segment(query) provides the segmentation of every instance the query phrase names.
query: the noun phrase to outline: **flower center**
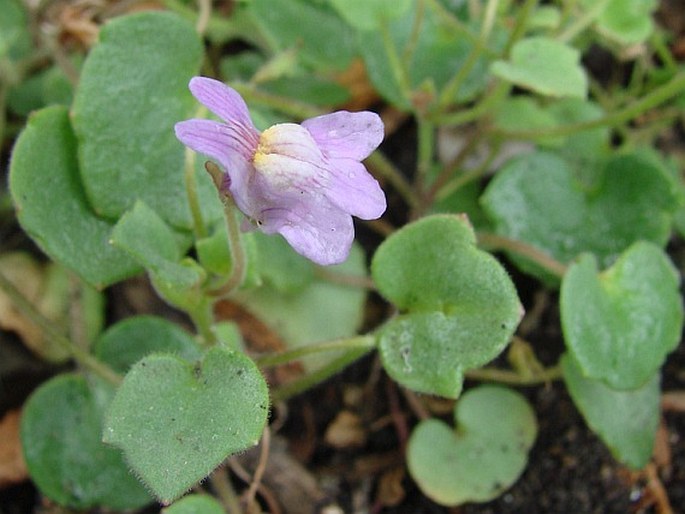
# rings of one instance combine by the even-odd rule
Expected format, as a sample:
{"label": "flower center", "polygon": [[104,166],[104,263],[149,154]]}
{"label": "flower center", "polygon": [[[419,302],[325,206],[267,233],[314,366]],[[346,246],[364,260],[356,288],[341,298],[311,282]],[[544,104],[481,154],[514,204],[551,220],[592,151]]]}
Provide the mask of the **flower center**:
{"label": "flower center", "polygon": [[321,159],[321,152],[308,131],[302,126],[292,123],[275,124],[261,133],[255,155],[255,159],[259,159],[265,155],[276,154],[308,162],[316,162]]}
{"label": "flower center", "polygon": [[275,125],[262,132],[253,159],[253,163],[258,173],[276,187],[283,188],[293,187],[319,175],[323,158],[320,150],[308,131],[302,126],[291,123],[284,123]]}

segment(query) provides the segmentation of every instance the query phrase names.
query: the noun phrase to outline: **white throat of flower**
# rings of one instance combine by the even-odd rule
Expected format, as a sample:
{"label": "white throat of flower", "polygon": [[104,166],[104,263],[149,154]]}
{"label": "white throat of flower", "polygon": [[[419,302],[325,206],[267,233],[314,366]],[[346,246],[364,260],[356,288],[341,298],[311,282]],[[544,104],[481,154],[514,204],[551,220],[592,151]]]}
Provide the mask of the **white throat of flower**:
{"label": "white throat of flower", "polygon": [[290,188],[317,177],[323,157],[321,152],[311,135],[304,127],[291,123],[283,123],[274,125],[262,132],[253,159],[253,163],[257,171],[265,177],[273,186],[283,188]]}

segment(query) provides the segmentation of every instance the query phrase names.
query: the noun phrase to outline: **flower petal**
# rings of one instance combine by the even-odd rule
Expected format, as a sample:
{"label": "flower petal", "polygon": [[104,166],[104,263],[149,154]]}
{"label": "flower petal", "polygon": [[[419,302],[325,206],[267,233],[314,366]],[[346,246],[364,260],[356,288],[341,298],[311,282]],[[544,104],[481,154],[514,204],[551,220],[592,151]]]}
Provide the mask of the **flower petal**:
{"label": "flower petal", "polygon": [[368,172],[363,164],[355,160],[349,159],[336,159],[329,162],[330,178],[325,193],[332,202],[344,211],[361,219],[369,220],[379,218],[385,211],[387,206],[385,195],[379,184]]}
{"label": "flower petal", "polygon": [[384,136],[384,126],[379,116],[375,113],[368,111],[355,112],[339,111],[305,120],[302,124],[310,133],[324,154],[330,158],[344,158],[362,160],[369,156],[380,144]]}
{"label": "flower petal", "polygon": [[280,226],[277,230],[297,252],[320,265],[329,265],[341,263],[347,259],[354,237],[354,228],[351,216],[335,207],[324,197],[320,195],[306,195],[309,197],[286,210],[281,209],[263,213],[271,226]]}
{"label": "flower petal", "polygon": [[221,82],[217,80],[205,77],[193,77],[189,84],[189,89],[195,97],[211,111],[225,121],[231,123],[238,123],[249,129],[256,131],[249,114],[248,108],[241,96],[233,89]]}
{"label": "flower petal", "polygon": [[184,145],[217,161],[230,178],[230,190],[238,207],[244,212],[250,212],[250,203],[248,195],[248,179],[252,175],[253,167],[251,160],[257,144],[258,135],[238,133],[234,127],[230,127],[222,123],[210,120],[191,119],[175,124],[175,130],[176,136]]}

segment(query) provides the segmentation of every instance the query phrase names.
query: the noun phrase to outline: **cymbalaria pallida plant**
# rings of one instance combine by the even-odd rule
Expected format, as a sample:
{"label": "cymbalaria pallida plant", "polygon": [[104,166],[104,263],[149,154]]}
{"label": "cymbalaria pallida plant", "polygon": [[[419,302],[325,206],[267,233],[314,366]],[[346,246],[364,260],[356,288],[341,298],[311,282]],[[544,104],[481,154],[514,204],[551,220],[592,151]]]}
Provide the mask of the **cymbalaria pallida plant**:
{"label": "cymbalaria pallida plant", "polygon": [[383,123],[378,115],[369,111],[355,113],[340,111],[308,119],[301,124],[281,123],[260,132],[254,127],[243,99],[231,88],[213,79],[195,76],[190,82],[190,89],[195,97],[224,121],[190,120],[176,124],[176,136],[186,145],[217,160],[225,172],[223,187],[230,192],[236,204],[254,225],[267,234],[280,232],[297,252],[321,265],[337,264],[346,260],[354,237],[351,215],[367,220],[378,219],[386,209],[385,196],[378,183],[360,162],[371,154],[383,140]]}
{"label": "cymbalaria pallida plant", "polygon": [[[360,508],[387,513],[489,502],[486,511],[538,512],[543,495],[534,462],[554,435],[536,436],[553,425],[541,416],[577,411],[572,428],[594,432],[607,448],[598,469],[624,475],[621,465],[639,471],[634,484],[660,484],[650,465],[660,419],[669,431],[662,388],[676,388],[683,318],[680,253],[685,232],[684,151],[685,66],[676,48],[681,39],[654,20],[670,21],[652,0],[296,0],[109,2],[39,2],[0,0],[0,155],[9,155],[7,191],[0,191],[0,328],[18,335],[0,338],[0,392],[19,391],[10,402],[21,407],[20,436],[24,459],[39,500],[70,512],[254,513],[317,510],[315,505],[290,505],[275,484],[273,461],[292,458],[281,442],[306,427],[320,467],[292,474],[314,484],[319,469],[336,469],[340,450],[346,463],[372,457],[383,467],[372,476],[344,478]],[[54,374],[26,398],[27,384],[14,385],[14,375],[41,381],[35,369]],[[412,481],[424,495],[404,500],[396,481]],[[43,363],[22,355],[13,369],[17,338]],[[575,505],[550,506],[551,511],[574,511]],[[580,458],[560,454],[559,466]]]}

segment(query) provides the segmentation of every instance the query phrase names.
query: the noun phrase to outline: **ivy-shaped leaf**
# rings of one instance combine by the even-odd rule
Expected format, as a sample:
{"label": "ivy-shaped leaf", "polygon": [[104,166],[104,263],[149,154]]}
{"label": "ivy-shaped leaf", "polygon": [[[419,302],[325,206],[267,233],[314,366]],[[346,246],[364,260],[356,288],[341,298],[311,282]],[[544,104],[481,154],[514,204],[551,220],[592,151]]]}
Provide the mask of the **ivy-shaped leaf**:
{"label": "ivy-shaped leaf", "polygon": [[638,389],[627,391],[615,390],[598,380],[585,377],[570,355],[564,355],[561,361],[564,378],[570,394],[588,424],[606,444],[617,459],[635,469],[642,469],[651,459],[660,413],[660,391],[658,374],[652,377]]}
{"label": "ivy-shaped leaf", "polygon": [[257,443],[266,422],[269,405],[267,385],[254,363],[242,353],[216,347],[209,350],[202,361],[193,364],[171,355],[153,354],[136,363],[127,374],[110,406],[106,419],[103,440],[121,448],[132,468],[158,498],[165,502],[171,502],[208,474],[231,454],[245,449]]}
{"label": "ivy-shaped leaf", "polygon": [[150,503],[152,499],[135,477],[130,474],[120,451],[101,443],[103,404],[98,395],[93,393],[83,377],[72,375],[60,375],[41,385],[31,396],[24,407],[21,423],[21,437],[24,454],[31,477],[43,494],[59,504],[85,510],[97,506],[120,510],[134,509]]}
{"label": "ivy-shaped leaf", "polygon": [[507,388],[496,386],[481,386],[465,393],[456,404],[454,413],[455,429],[436,419],[423,420],[413,431],[407,449],[407,463],[411,475],[425,494],[442,505],[454,506],[469,502],[484,502],[495,498],[514,483],[525,467],[529,451],[537,435],[537,425],[534,412],[523,396]]}
{"label": "ivy-shaped leaf", "polygon": [[[191,23],[170,12],[149,11],[116,18],[104,25],[100,32],[100,41],[90,52],[84,64],[76,94],[72,114],[75,131],[79,141],[79,158],[83,182],[89,200],[98,214],[116,220],[140,198],[173,227],[189,229],[192,225],[184,179],[184,148],[175,137],[173,127],[176,122],[191,117],[197,106],[188,89],[189,78],[198,74],[203,55],[202,43]],[[209,177],[201,172],[197,177],[204,215],[207,220],[220,218],[221,206]]]}
{"label": "ivy-shaped leaf", "polygon": [[464,370],[481,366],[496,357],[507,344],[523,313],[514,286],[506,272],[493,256],[476,248],[474,232],[466,219],[451,215],[434,215],[410,224],[397,231],[380,246],[372,260],[372,275],[380,293],[400,310],[401,314],[386,324],[380,331],[380,352],[384,367],[395,380],[414,390],[455,398],[460,394]]}
{"label": "ivy-shaped leaf", "polygon": [[585,71],[580,64],[580,52],[568,45],[547,37],[537,36],[520,40],[513,46],[510,59],[506,61],[496,61],[491,66],[491,72],[495,75],[516,85],[546,96],[583,98],[587,97],[588,80]]}
{"label": "ivy-shaped leaf", "polygon": [[666,355],[679,344],[683,322],[683,306],[679,288],[679,274],[661,248],[647,242],[637,242],[623,253],[612,267],[599,273],[596,258],[586,254],[571,266],[565,275],[561,286],[560,305],[565,344],[585,375],[604,382],[615,389],[630,390],[639,388],[652,378],[665,359]]}
{"label": "ivy-shaped leaf", "polygon": [[113,224],[99,217],[92,211],[84,194],[78,168],[76,143],[66,107],[56,106],[46,108],[33,114],[18,139],[13,150],[10,168],[10,189],[21,226],[41,248],[46,254],[74,271],[94,286],[103,287],[134,274],[139,270],[139,266],[123,252],[108,244]]}

